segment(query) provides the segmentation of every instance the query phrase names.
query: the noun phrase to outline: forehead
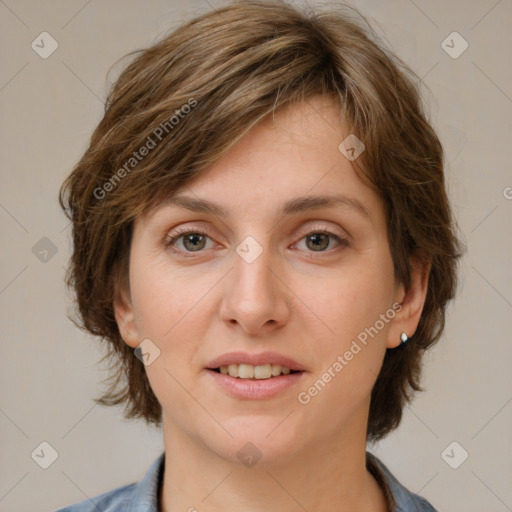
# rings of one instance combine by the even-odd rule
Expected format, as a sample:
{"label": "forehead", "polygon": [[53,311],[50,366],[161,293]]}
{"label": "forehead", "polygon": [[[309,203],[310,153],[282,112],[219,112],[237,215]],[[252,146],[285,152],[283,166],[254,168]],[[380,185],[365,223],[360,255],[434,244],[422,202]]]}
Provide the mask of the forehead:
{"label": "forehead", "polygon": [[382,213],[382,206],[376,193],[360,179],[351,162],[339,148],[340,144],[349,134],[340,118],[338,105],[328,97],[317,97],[307,101],[290,105],[255,125],[214,165],[166,199],[159,207],[172,207],[225,218],[235,214],[249,217],[265,213],[282,216],[320,209],[337,207],[371,217]]}

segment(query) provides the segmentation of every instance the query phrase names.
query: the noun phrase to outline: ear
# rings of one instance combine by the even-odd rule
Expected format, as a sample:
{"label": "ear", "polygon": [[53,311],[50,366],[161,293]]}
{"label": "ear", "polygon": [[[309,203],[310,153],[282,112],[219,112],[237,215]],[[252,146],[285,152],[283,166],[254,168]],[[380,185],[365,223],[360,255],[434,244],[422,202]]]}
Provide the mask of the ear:
{"label": "ear", "polygon": [[126,344],[135,349],[139,346],[139,341],[138,332],[135,320],[135,313],[131,302],[131,298],[129,293],[124,286],[117,290],[113,305],[114,312],[119,331]]}
{"label": "ear", "polygon": [[400,335],[404,332],[409,338],[413,336],[418,326],[425,301],[428,287],[428,281],[431,265],[431,261],[425,257],[421,258],[419,255],[415,255],[410,258],[411,272],[411,286],[406,290],[402,283],[398,286],[395,295],[395,302],[402,306],[395,309],[396,313],[389,330],[386,344],[387,348],[395,348],[400,345],[401,341]]}

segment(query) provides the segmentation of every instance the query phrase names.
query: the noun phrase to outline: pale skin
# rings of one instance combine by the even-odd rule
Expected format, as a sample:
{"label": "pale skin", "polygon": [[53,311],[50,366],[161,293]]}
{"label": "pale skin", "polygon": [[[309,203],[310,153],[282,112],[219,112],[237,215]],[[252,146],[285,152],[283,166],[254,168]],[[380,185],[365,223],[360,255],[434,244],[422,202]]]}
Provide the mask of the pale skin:
{"label": "pale skin", "polygon": [[[162,351],[159,357],[146,368],[149,381],[163,409],[163,428],[166,459],[161,499],[163,512],[244,510],[250,512],[279,511],[385,512],[386,505],[382,491],[365,466],[366,435],[370,395],[387,349],[398,347],[402,331],[412,336],[417,328],[426,295],[428,268],[415,263],[410,290],[395,281],[382,199],[358,177],[351,163],[337,148],[349,132],[344,129],[336,106],[329,98],[317,97],[281,111],[252,128],[215,166],[178,192],[189,197],[210,200],[227,210],[227,217],[189,210],[168,203],[136,220],[130,254],[129,289],[121,289],[114,305],[121,336],[133,349],[148,338]],[[214,384],[204,368],[214,357],[236,350],[255,353],[271,350],[290,357],[307,367],[299,385],[267,400],[236,399]],[[391,309],[395,302],[402,306],[367,345],[306,406],[298,402],[297,394],[308,389],[350,346],[357,335]],[[348,202],[282,216],[278,208],[291,199],[336,194],[350,198]],[[248,264],[235,250],[250,235],[262,249],[260,257]],[[249,441],[263,454],[261,460],[252,467],[243,466],[236,453]],[[166,244],[177,228],[205,235],[186,243],[185,236]],[[312,236],[326,230],[332,233],[313,241]]]}

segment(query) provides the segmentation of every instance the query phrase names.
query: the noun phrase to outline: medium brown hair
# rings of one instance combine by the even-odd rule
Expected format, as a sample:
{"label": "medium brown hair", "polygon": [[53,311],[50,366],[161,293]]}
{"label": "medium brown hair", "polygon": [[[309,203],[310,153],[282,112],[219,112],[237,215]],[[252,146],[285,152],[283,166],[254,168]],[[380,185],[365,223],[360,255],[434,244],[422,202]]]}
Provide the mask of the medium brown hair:
{"label": "medium brown hair", "polygon": [[385,203],[390,246],[396,279],[407,288],[411,285],[410,257],[417,253],[431,262],[426,300],[416,333],[407,345],[386,352],[383,366],[372,391],[367,435],[369,440],[380,439],[399,425],[403,408],[419,387],[422,353],[438,340],[445,324],[445,306],[455,293],[457,260],[461,253],[445,188],[442,147],[423,110],[419,77],[382,43],[365,18],[352,7],[337,4],[328,10],[297,8],[280,1],[251,1],[235,1],[188,22],[134,58],[120,75],[107,97],[104,116],[91,137],[90,145],[61,188],[59,201],[73,225],[73,251],[66,279],[76,294],[80,327],[108,341],[108,355],[112,363],[108,389],[97,402],[106,405],[125,403],[125,417],[141,417],[160,426],[162,409],[149,384],[143,364],[134,355],[134,351],[122,340],[114,314],[113,301],[121,286],[127,286],[130,244],[134,220],[216,163],[253,125],[285,106],[323,94],[336,98],[344,124],[365,144],[365,150],[353,163],[361,178],[376,190]]}

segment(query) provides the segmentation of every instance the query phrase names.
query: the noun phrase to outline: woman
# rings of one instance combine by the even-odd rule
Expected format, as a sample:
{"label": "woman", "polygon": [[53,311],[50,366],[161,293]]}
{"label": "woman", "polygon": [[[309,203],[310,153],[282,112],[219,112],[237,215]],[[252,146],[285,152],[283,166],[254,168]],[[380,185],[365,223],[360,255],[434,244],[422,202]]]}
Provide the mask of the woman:
{"label": "woman", "polygon": [[279,1],[237,1],[189,22],[141,54],[122,73],[108,97],[105,115],[94,132],[88,149],[62,187],[60,201],[73,223],[74,248],[69,273],[84,328],[108,342],[113,365],[110,386],[99,402],[106,405],[125,404],[127,416],[163,426],[165,451],[141,481],[63,509],[69,511],[279,510],[284,511],[433,511],[433,506],[401,485],[381,461],[366,451],[366,442],[380,440],[399,425],[404,405],[419,387],[422,354],[441,337],[446,304],[454,295],[459,247],[444,184],[442,146],[423,112],[413,73],[383,46],[355,10],[303,12]]}

